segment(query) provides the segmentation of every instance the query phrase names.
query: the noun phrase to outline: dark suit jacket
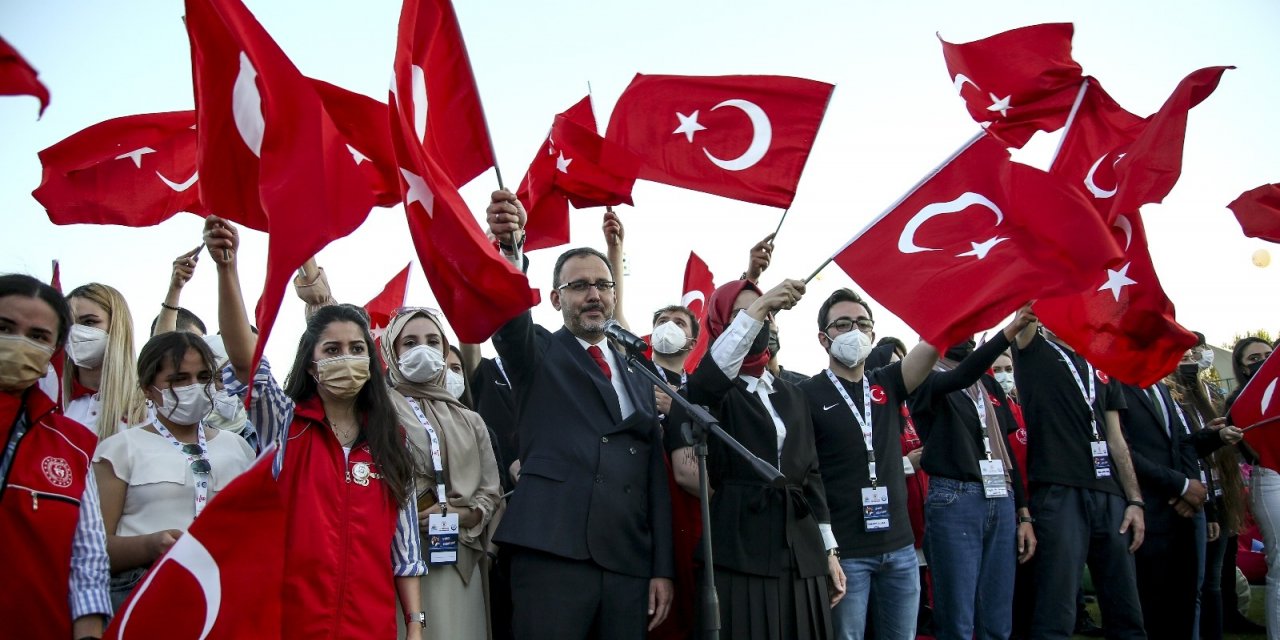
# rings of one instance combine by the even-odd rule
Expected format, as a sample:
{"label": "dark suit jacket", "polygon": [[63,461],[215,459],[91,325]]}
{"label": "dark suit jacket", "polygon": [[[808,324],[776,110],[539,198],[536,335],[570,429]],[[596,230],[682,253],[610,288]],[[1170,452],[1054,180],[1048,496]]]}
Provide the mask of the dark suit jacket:
{"label": "dark suit jacket", "polygon": [[1167,389],[1162,382],[1155,385],[1170,419],[1171,427],[1167,433],[1157,409],[1144,389],[1130,385],[1122,385],[1127,407],[1120,415],[1128,441],[1135,470],[1145,502],[1145,522],[1149,532],[1167,532],[1176,526],[1191,526],[1191,520],[1177,515],[1169,499],[1181,496],[1184,485],[1188,479],[1200,480],[1196,449],[1187,433],[1187,425],[1176,409]]}
{"label": "dark suit jacket", "polygon": [[572,559],[591,560],[608,571],[640,577],[673,577],[671,512],[661,434],[651,384],[624,366],[614,367],[613,375],[622,377],[636,411],[623,421],[616,392],[567,327],[553,333],[533,323],[528,311],[507,323],[492,338],[516,393],[519,458],[522,462],[520,479],[494,539],[500,543],[521,546]]}

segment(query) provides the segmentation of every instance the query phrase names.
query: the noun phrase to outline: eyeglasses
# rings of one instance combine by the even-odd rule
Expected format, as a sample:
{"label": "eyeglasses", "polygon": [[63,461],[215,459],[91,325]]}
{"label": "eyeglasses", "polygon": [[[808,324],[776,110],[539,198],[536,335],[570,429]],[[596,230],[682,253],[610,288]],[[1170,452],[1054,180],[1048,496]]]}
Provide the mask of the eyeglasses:
{"label": "eyeglasses", "polygon": [[208,474],[211,470],[211,464],[205,457],[203,449],[197,444],[188,443],[183,445],[181,451],[188,456],[196,456],[199,458],[190,462],[190,467],[193,473],[198,474]]}
{"label": "eyeglasses", "polygon": [[866,318],[860,318],[853,320],[846,318],[840,318],[828,324],[825,331],[829,332],[834,328],[842,333],[850,331],[856,327],[865,332],[871,332],[874,328],[875,323],[872,319]]}
{"label": "eyeglasses", "polygon": [[602,293],[612,291],[617,284],[613,281],[603,280],[595,282],[591,282],[583,280],[577,280],[560,285],[557,289],[562,290],[569,290],[578,293],[585,293],[588,288],[593,288]]}

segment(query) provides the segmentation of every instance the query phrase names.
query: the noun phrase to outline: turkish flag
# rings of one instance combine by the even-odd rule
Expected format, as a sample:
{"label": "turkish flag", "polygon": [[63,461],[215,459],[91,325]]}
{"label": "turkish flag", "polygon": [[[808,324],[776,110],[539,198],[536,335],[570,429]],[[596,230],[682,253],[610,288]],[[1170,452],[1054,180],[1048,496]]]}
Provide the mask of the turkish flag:
{"label": "turkish flag", "polygon": [[1245,192],[1227,206],[1234,213],[1245,236],[1280,243],[1280,184],[1266,184]]}
{"label": "turkish flag", "polygon": [[312,83],[328,114],[341,134],[347,139],[347,149],[366,177],[375,196],[377,206],[388,207],[401,203],[399,180],[391,141],[386,104],[364,95],[349,91],[323,81],[312,79]]}
{"label": "turkish flag", "polygon": [[1046,326],[1095,366],[1124,383],[1145,387],[1152,385],[1174,370],[1185,351],[1197,343],[1197,338],[1176,322],[1174,307],[1161,286],[1150,257],[1144,225],[1138,212],[1116,216],[1111,231],[1124,250],[1124,260],[1113,268],[1100,269],[1094,273],[1089,287],[1073,295],[1040,298],[1034,305],[1035,312]]}
{"label": "turkish flag", "polygon": [[[389,112],[390,124],[408,224],[424,272],[441,307],[462,342],[482,343],[507,321],[539,302],[538,292],[529,288],[527,277],[498,254],[482,232],[444,168],[437,163],[431,149],[423,145],[418,130],[445,131],[455,129],[454,122],[445,117],[473,118],[474,113],[444,111],[440,119],[420,101],[427,97],[414,89],[431,52],[440,45],[424,42],[420,46],[414,39],[432,37],[432,31],[420,29],[421,24],[437,18],[443,4],[435,0],[405,0],[402,10]],[[415,122],[415,113],[428,117],[420,126]]]}
{"label": "turkish flag", "polygon": [[1083,78],[1081,66],[1072,58],[1073,25],[1069,23],[1051,23],[1018,28],[968,43],[953,44],[939,38],[950,77],[973,119],[986,128],[989,133],[1008,146],[1020,148],[1038,131],[1055,131],[1065,124]]}
{"label": "turkish flag", "polygon": [[260,359],[292,273],[334,239],[348,235],[363,223],[374,203],[367,177],[361,172],[347,146],[347,141],[326,111],[313,84],[304,77],[239,0],[186,0],[186,21],[191,43],[197,117],[198,164],[201,201],[212,211],[261,215],[269,235],[265,285],[257,306],[258,339],[253,365]]}
{"label": "turkish flag", "polygon": [[1280,421],[1280,367],[1280,357],[1275,357],[1273,352],[1240,392],[1230,409],[1229,416],[1232,424],[1242,428],[1270,426],[1246,431],[1245,438],[1262,460],[1262,464],[1270,469],[1280,468],[1280,431],[1276,430],[1275,423]]}
{"label": "turkish flag", "polygon": [[685,372],[693,373],[708,347],[708,334],[705,325],[708,310],[707,301],[715,289],[714,278],[707,265],[696,253],[691,251],[686,266],[683,282],[683,291],[680,304],[690,309],[698,321],[700,328],[699,335],[685,363]]}
{"label": "turkish flag", "polygon": [[50,98],[48,89],[38,80],[36,70],[4,39],[0,37],[0,95],[29,95],[38,99],[41,105],[39,114],[41,117],[49,102]]}
{"label": "turkish flag", "polygon": [[1231,67],[1210,67],[1195,71],[1182,80],[1158,112],[1145,119],[1137,117],[1124,109],[1092,78],[1074,122],[1065,134],[1060,150],[1050,170],[1090,196],[1101,214],[1110,221],[1118,214],[1137,210],[1142,204],[1162,202],[1180,177],[1188,111],[1212,94],[1224,72]]}
{"label": "turkish flag", "polygon": [[589,95],[554,118],[550,133],[538,151],[516,193],[528,213],[525,248],[531,250],[561,245],[569,241],[568,203],[580,208],[632,203],[631,192],[641,161],[633,154],[598,135]]}
{"label": "turkish flag", "polygon": [[777,76],[683,76],[637,74],[618,100],[611,117],[606,137],[643,158],[639,178],[769,206],[789,208],[834,87],[829,84],[800,78]]}
{"label": "turkish flag", "polygon": [[388,325],[396,310],[404,305],[406,296],[411,262],[389,281],[380,293],[363,306],[370,319],[369,322],[371,330],[376,337],[380,337],[381,333]]}
{"label": "turkish flag", "polygon": [[937,348],[944,349],[996,324],[1029,300],[1078,291],[1091,283],[1098,272],[1121,256],[1118,246],[1082,196],[1043,171],[1010,161],[1008,152],[996,139],[982,134],[941,169],[868,227],[835,256],[834,261],[870,294]]}
{"label": "turkish flag", "polygon": [[[402,91],[400,102],[413,142],[438,164],[454,188],[461,187],[494,165],[491,143],[478,90],[457,18],[450,0],[404,0],[399,26],[395,59],[408,61],[403,84],[393,82],[393,92]],[[444,123],[448,125],[429,127],[427,122]]]}
{"label": "turkish flag", "polygon": [[[43,169],[42,182],[31,195],[46,208],[50,221],[56,224],[113,224],[134,227],[155,225],[184,210],[202,215],[208,212],[200,203],[196,169],[196,115],[193,110],[118,117],[93,125],[70,136],[39,153]],[[249,226],[262,229],[261,221],[237,220]]]}
{"label": "turkish flag", "polygon": [[281,617],[286,527],[284,501],[271,469],[275,449],[271,449],[221,491],[164,556],[158,559],[113,618],[103,637],[116,640],[152,638],[184,639],[279,638],[284,634]]}

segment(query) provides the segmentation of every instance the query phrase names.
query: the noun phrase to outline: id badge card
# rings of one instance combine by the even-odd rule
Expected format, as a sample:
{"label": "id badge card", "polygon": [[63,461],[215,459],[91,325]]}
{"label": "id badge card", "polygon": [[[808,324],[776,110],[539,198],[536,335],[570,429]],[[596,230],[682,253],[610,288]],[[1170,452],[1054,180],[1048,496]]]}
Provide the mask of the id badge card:
{"label": "id badge card", "polygon": [[1223,495],[1222,482],[1218,468],[1216,466],[1211,468],[1211,476],[1213,480],[1214,492],[1214,497],[1222,497]]}
{"label": "id badge card", "polygon": [[886,487],[867,488],[861,488],[862,502],[864,513],[864,527],[867,532],[883,531],[889,529],[889,501]]}
{"label": "id badge card", "polygon": [[1005,480],[1003,461],[998,459],[992,460],[980,459],[979,464],[984,490],[984,497],[989,498],[1003,498],[1008,496],[1008,489]]}
{"label": "id badge card", "polygon": [[1093,463],[1096,478],[1103,478],[1112,476],[1108,450],[1108,444],[1104,441],[1090,441]]}
{"label": "id badge card", "polygon": [[430,564],[456,564],[457,560],[459,525],[458,514],[453,513],[429,515],[428,532],[428,559]]}

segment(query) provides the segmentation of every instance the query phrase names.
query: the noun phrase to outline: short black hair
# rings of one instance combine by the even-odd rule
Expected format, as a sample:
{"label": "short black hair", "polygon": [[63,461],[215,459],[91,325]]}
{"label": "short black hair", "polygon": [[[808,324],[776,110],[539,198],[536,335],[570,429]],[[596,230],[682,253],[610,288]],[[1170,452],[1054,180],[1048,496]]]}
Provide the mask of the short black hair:
{"label": "short black hair", "polygon": [[594,256],[603,261],[609,270],[611,278],[615,277],[613,266],[607,256],[595,249],[588,247],[580,247],[566,251],[559,256],[554,266],[553,277],[553,289],[557,289],[561,284],[561,272],[564,264],[570,259],[577,257],[588,255]]}
{"label": "short black hair", "polygon": [[876,347],[888,344],[893,346],[894,351],[900,354],[900,357],[905,357],[907,350],[905,343],[898,338],[891,336],[886,336],[877,341]]}
{"label": "short black hair", "polygon": [[690,320],[690,324],[692,331],[692,336],[696,341],[700,332],[700,323],[697,317],[688,307],[681,305],[668,305],[654,312],[651,322],[656,325],[659,316],[665,313],[671,313],[675,312],[684,313]]}
{"label": "short black hair", "polygon": [[822,304],[819,310],[817,319],[819,332],[825,332],[828,325],[828,316],[832,307],[836,304],[844,302],[851,302],[859,304],[864,307],[867,312],[869,319],[874,320],[873,311],[866,301],[860,295],[848,288],[834,290]]}
{"label": "short black hair", "polygon": [[[198,329],[202,335],[209,335],[204,323],[197,315],[185,308],[179,307],[177,311],[177,317],[175,325],[176,330],[180,331],[184,331],[194,327]],[[156,328],[158,324],[159,314],[153,320],[150,331],[153,338],[156,334]]]}
{"label": "short black hair", "polygon": [[51,286],[29,275],[21,274],[7,274],[0,277],[0,298],[16,295],[39,299],[43,301],[51,307],[58,319],[59,325],[56,331],[55,347],[60,347],[64,345],[72,323],[72,317],[68,302],[63,295]]}

